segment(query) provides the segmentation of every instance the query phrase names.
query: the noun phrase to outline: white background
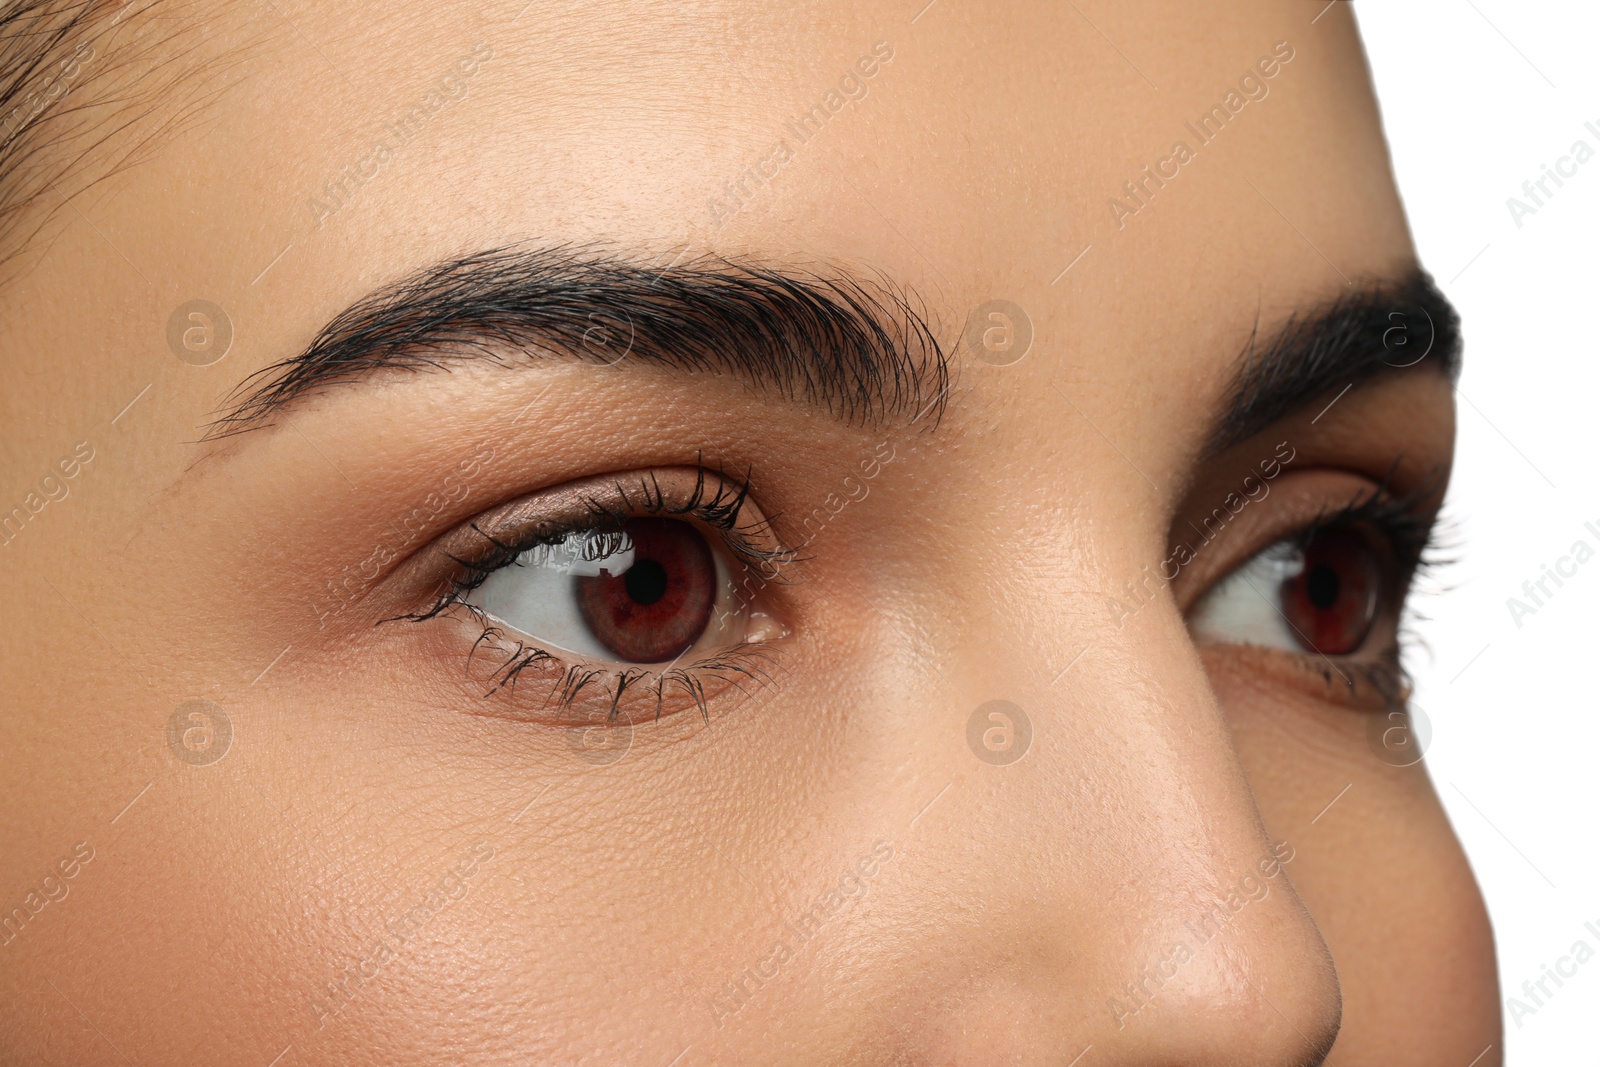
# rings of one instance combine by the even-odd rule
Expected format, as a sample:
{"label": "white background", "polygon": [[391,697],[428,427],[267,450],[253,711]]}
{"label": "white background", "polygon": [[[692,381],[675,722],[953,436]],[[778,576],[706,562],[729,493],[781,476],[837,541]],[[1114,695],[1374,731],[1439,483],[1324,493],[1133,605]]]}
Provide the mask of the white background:
{"label": "white background", "polygon": [[[1427,757],[1441,797],[1476,869],[1497,931],[1508,1063],[1515,1065],[1600,1064],[1600,956],[1587,963],[1533,1013],[1514,1021],[1507,1000],[1582,939],[1600,953],[1600,941],[1584,924],[1600,925],[1600,864],[1596,828],[1600,793],[1600,556],[1586,564],[1518,627],[1506,603],[1581,538],[1600,554],[1600,493],[1597,452],[1600,441],[1600,346],[1596,342],[1600,300],[1600,55],[1600,4],[1498,0],[1386,0],[1357,6],[1402,193],[1423,263],[1462,313],[1467,356],[1458,394],[1458,460],[1445,511],[1457,520],[1460,563],[1438,572],[1443,592],[1416,598],[1416,631],[1425,646],[1409,659],[1418,681],[1417,700],[1434,726]],[[1581,138],[1597,154],[1518,227],[1506,203]]]}

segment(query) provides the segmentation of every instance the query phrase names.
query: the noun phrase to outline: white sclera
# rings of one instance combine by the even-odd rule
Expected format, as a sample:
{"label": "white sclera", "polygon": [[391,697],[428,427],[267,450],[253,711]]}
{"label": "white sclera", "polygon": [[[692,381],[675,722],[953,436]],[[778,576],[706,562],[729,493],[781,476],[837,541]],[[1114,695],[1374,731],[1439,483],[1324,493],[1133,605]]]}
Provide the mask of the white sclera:
{"label": "white sclera", "polygon": [[464,599],[494,620],[558,650],[605,661],[611,655],[591,634],[577,604],[574,579],[578,576],[622,575],[633,565],[634,549],[626,535],[619,539],[612,552],[605,552],[596,542],[604,535],[577,533],[554,545],[539,545],[519,555],[516,562],[492,573]]}
{"label": "white sclera", "polygon": [[1304,646],[1282,613],[1279,592],[1284,582],[1299,575],[1304,567],[1303,553],[1293,542],[1283,541],[1267,547],[1213,585],[1190,611],[1189,626],[1196,638],[1206,643],[1247,644],[1303,652]]}

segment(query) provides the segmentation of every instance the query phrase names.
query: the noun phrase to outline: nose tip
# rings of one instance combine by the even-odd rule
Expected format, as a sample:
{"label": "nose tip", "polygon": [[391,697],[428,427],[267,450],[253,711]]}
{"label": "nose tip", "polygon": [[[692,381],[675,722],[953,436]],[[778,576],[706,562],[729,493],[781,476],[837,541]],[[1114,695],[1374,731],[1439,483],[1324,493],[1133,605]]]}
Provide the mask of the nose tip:
{"label": "nose tip", "polygon": [[1263,1067],[1299,1067],[1323,1063],[1339,1032],[1343,1002],[1335,964],[1324,940],[1288,880],[1282,866],[1293,850],[1281,842],[1254,872],[1202,894],[1182,894],[1161,911],[1157,935],[1123,960],[1129,976],[1106,1001],[1108,1062],[1129,1065],[1259,1065]]}
{"label": "nose tip", "polygon": [[[1259,849],[1197,850],[1188,863],[1151,870],[1136,885],[1122,880],[1117,913],[1086,922],[1070,908],[1009,915],[1000,900],[987,910],[990,940],[974,952],[957,986],[937,998],[941,1007],[922,1030],[931,1062],[962,1064],[1052,1063],[1065,1067],[1313,1067],[1324,1062],[1341,1028],[1342,1000],[1337,971],[1326,943],[1288,878],[1283,857],[1293,858],[1290,846],[1259,843]],[[1233,872],[1229,880],[1213,877],[1219,869]]]}
{"label": "nose tip", "polygon": [[[1036,699],[1030,756],[982,779],[992,791],[981,834],[970,832],[968,855],[981,856],[982,866],[963,868],[958,885],[983,887],[984,907],[941,944],[973,949],[970,957],[930,962],[922,978],[949,981],[922,1033],[939,1063],[1045,1063],[1083,1067],[1298,1067],[1323,1063],[1339,1032],[1343,1008],[1338,975],[1325,940],[1290,879],[1296,854],[1292,842],[1268,839],[1254,790],[1199,660],[1186,653],[1188,636],[1175,614],[1128,643],[1098,650],[1093,669],[1074,676],[1072,689],[1050,689]],[[1002,656],[980,668],[998,680],[1009,661]]]}
{"label": "nose tip", "polygon": [[963,998],[959,1019],[946,1019],[938,1027],[947,1039],[930,1042],[939,1064],[1053,1064],[1062,1067],[1317,1067],[1325,1063],[1341,1028],[1342,1000],[1333,962],[1319,936],[1301,924],[1285,925],[1277,916],[1219,933],[1213,942],[1196,945],[1177,941],[1152,944],[1146,952],[1133,951],[1124,960],[1124,977],[1070,1006],[1050,1004],[1051,996],[1023,977]]}

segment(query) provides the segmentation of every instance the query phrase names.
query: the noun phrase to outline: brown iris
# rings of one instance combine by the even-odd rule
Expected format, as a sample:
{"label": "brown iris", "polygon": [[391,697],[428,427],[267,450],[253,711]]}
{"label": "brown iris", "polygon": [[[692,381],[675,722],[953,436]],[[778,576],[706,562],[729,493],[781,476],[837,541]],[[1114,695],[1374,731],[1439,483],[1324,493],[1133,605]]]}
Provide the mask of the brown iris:
{"label": "brown iris", "polygon": [[1284,581],[1280,590],[1281,607],[1302,645],[1312,651],[1330,655],[1348,654],[1361,647],[1376,620],[1382,574],[1370,545],[1356,531],[1335,529],[1317,533],[1304,548],[1304,565],[1298,574]]}
{"label": "brown iris", "polygon": [[575,578],[575,594],[581,615],[597,641],[620,660],[636,663],[659,663],[673,660],[692,647],[705,631],[717,597],[717,574],[714,556],[703,535],[690,523],[666,518],[641,518],[628,521],[622,528],[632,542],[633,563],[623,574]]}

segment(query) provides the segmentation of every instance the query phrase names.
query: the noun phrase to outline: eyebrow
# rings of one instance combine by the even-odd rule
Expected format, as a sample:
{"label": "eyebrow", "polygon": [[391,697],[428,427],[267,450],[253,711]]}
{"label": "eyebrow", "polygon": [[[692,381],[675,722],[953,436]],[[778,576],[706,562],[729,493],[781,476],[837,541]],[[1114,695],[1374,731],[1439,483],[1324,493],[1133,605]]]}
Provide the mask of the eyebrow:
{"label": "eyebrow", "polygon": [[1337,390],[1340,397],[1349,387],[1389,371],[1426,368],[1454,382],[1460,373],[1462,350],[1459,316],[1426,271],[1417,268],[1398,278],[1367,283],[1319,306],[1296,311],[1263,342],[1258,321],[1243,352],[1203,453],[1209,457],[1252,437],[1280,419]]}
{"label": "eyebrow", "polygon": [[[942,414],[950,386],[950,363],[918,303],[884,276],[800,270],[712,257],[655,270],[609,252],[578,246],[504,247],[473,253],[416,273],[364,296],[328,323],[302,353],[256,371],[235,390],[236,404],[210,424],[207,440],[260,428],[295,401],[385,370],[441,369],[464,359],[508,364],[520,355],[616,365],[631,359],[693,373],[729,373],[757,388],[818,405],[847,422],[869,424],[908,414],[913,421]],[[1320,306],[1297,310],[1264,340],[1258,318],[1202,454],[1216,455],[1325,395],[1392,369],[1424,365],[1454,380],[1460,369],[1459,317],[1427,273],[1417,268],[1400,278],[1368,283]]]}
{"label": "eyebrow", "polygon": [[656,270],[604,250],[575,246],[544,248],[510,246],[475,252],[423,270],[363,297],[328,323],[303,352],[255,372],[234,391],[232,407],[210,424],[206,438],[225,437],[261,426],[295,401],[381,371],[444,368],[467,359],[505,364],[541,356],[620,366],[633,361],[695,373],[728,373],[759,389],[817,405],[847,422],[867,424],[902,415],[939,418],[949,386],[949,363],[919,305],[882,275],[864,277],[841,271],[806,271],[711,257]]}

